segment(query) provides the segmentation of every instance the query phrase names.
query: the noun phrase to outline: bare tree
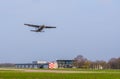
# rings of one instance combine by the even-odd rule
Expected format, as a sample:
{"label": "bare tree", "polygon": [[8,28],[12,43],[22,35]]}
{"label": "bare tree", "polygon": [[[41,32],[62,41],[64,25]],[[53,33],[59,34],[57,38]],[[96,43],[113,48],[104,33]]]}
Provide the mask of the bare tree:
{"label": "bare tree", "polygon": [[99,60],[92,62],[94,61],[90,61],[86,59],[88,58],[85,58],[81,55],[79,55],[75,57],[74,60],[74,66],[78,68],[86,68],[99,69],[120,69],[120,57],[118,58],[112,58],[107,62],[103,60]]}
{"label": "bare tree", "polygon": [[108,63],[109,67],[109,68],[114,69],[120,69],[120,57],[118,58],[111,58]]}
{"label": "bare tree", "polygon": [[90,68],[95,69],[106,69],[107,68],[107,64],[106,61],[100,60],[96,60],[98,61],[93,61],[95,62],[91,61]]}
{"label": "bare tree", "polygon": [[78,55],[78,56],[74,58],[74,65],[78,68],[82,68],[87,67],[87,69],[89,64],[88,60],[81,55]]}

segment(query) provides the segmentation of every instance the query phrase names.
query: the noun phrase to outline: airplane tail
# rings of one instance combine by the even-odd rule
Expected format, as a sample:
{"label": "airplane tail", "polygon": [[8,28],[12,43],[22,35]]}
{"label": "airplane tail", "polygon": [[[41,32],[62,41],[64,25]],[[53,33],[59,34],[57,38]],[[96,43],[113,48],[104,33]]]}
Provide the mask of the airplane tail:
{"label": "airplane tail", "polygon": [[39,32],[36,30],[29,30],[33,32]]}
{"label": "airplane tail", "polygon": [[32,30],[29,31],[36,32],[44,32],[44,31]]}

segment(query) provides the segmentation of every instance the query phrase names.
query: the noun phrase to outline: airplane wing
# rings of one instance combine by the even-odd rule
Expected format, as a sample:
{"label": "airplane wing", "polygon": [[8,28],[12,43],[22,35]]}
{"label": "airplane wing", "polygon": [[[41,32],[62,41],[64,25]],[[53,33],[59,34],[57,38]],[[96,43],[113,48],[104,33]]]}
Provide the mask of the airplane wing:
{"label": "airplane wing", "polygon": [[37,28],[41,27],[38,25],[27,24],[23,24],[25,25]]}
{"label": "airplane wing", "polygon": [[45,28],[55,28],[57,27],[49,26],[45,26]]}

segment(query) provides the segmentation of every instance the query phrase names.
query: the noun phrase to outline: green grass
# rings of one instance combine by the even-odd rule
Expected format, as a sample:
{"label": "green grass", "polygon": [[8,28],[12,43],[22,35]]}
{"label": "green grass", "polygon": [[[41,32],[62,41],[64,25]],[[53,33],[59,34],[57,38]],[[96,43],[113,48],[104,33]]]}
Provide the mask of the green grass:
{"label": "green grass", "polygon": [[[120,79],[120,70],[94,70],[96,71],[92,70],[88,70],[88,73],[48,73],[36,72],[26,72],[20,71],[6,70],[0,70],[0,79]],[[89,71],[92,72],[94,73],[89,73]],[[101,73],[96,73],[99,72]],[[82,70],[84,71],[86,70]],[[87,72],[87,69],[86,71]]]}

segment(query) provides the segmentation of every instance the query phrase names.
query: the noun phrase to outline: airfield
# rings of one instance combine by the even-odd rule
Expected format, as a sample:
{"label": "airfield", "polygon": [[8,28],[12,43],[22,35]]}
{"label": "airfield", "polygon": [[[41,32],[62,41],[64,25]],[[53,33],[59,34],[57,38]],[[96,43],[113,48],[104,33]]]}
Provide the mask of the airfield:
{"label": "airfield", "polygon": [[14,69],[10,68],[8,69],[4,68],[1,68],[0,71],[0,79],[119,79],[120,77],[120,70],[95,70],[79,69],[51,69],[53,70],[49,69]]}

